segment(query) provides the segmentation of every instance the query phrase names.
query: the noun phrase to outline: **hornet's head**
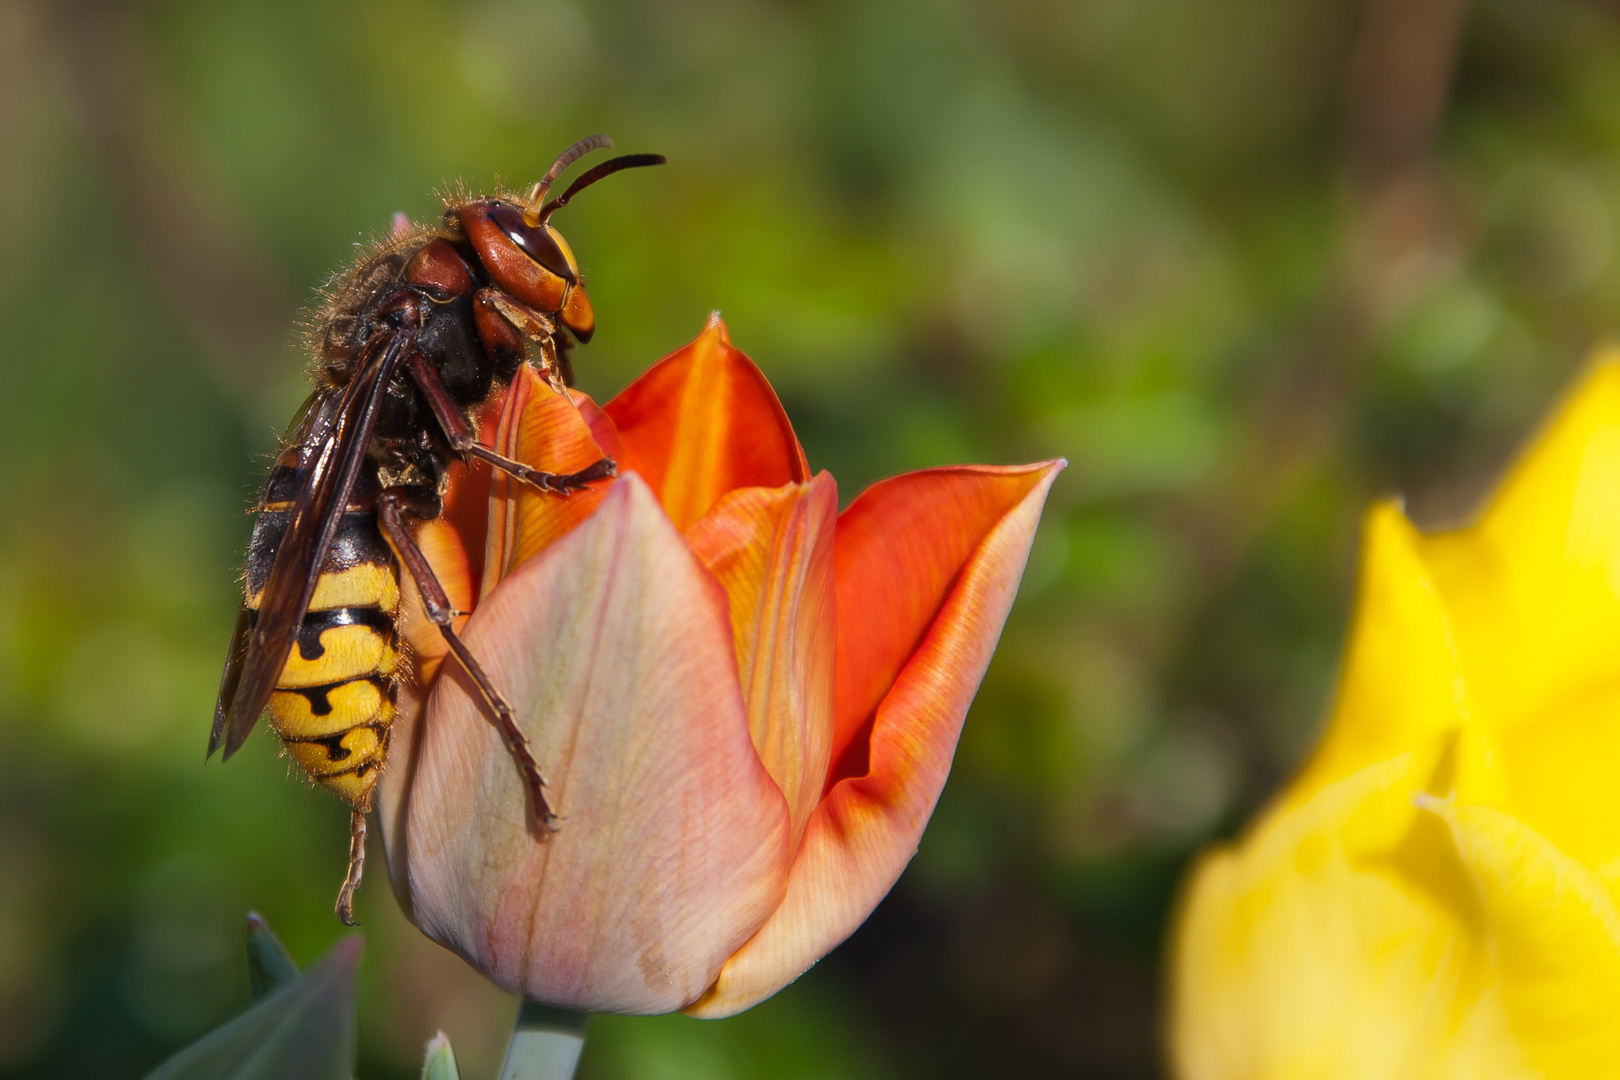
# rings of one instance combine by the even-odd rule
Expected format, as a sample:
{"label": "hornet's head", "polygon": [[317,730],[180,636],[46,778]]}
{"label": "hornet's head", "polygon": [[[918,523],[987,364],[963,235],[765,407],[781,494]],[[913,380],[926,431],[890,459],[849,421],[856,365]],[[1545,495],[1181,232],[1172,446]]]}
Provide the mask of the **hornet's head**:
{"label": "hornet's head", "polygon": [[545,315],[555,317],[580,342],[588,341],[594,330],[594,317],[575,257],[561,234],[549,224],[549,218],[578,192],[610,174],[624,169],[665,163],[663,155],[635,154],[613,158],[583,173],[559,197],[546,201],[552,184],[569,165],[591,151],[613,145],[607,136],[595,136],[579,141],[563,152],[523,199],[485,198],[452,207],[450,213],[459,223],[494,284],[518,300]]}

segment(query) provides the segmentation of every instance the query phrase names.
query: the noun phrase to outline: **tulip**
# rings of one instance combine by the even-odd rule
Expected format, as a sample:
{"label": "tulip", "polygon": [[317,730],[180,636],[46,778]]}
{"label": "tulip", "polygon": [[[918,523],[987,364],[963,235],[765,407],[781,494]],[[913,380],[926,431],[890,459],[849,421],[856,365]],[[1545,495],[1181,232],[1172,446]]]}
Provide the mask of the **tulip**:
{"label": "tulip", "polygon": [[851,933],[885,895],[909,860],[942,789],[966,711],[985,671],[1014,595],[1058,461],[1022,467],[959,466],[919,471],[875,484],[839,514],[833,477],[812,471],[773,390],[715,317],[697,340],[662,361],[604,407],[553,393],[526,367],[505,397],[491,443],[498,451],[550,472],[573,472],[607,454],[619,462],[619,478],[564,499],[494,477],[481,542],[471,479],[453,489],[450,511],[422,539],[457,605],[472,610],[463,638],[513,706],[545,776],[558,827],[538,836],[513,759],[463,671],[424,635],[414,635],[425,704],[407,686],[378,806],[394,891],[415,924],[505,989],[537,1002],[578,1010],[730,1016],[775,993]]}
{"label": "tulip", "polygon": [[1376,506],[1367,517],[1358,599],[1336,698],[1323,739],[1301,774],[1239,842],[1204,855],[1191,876],[1174,934],[1170,1042],[1176,1072],[1186,1080],[1340,1077],[1596,1077],[1620,1072],[1620,551],[1620,356],[1603,360],[1514,468],[1472,526],[1434,535],[1418,533],[1394,502]]}

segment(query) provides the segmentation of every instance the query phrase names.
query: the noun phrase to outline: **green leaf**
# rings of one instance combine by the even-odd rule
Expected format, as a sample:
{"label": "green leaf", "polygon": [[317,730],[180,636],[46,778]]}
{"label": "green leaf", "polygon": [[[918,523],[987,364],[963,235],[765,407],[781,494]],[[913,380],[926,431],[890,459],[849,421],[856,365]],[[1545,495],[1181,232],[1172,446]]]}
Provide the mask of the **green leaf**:
{"label": "green leaf", "polygon": [[254,1001],[260,1001],[280,987],[297,979],[299,973],[296,965],[282,944],[257,912],[249,912],[247,916],[247,929],[246,948],[251,994]]}
{"label": "green leaf", "polygon": [[149,1080],[349,1080],[354,1069],[354,981],[363,942],[357,936],[342,939],[306,974],[282,985],[245,1012],[168,1060],[147,1076]]}
{"label": "green leaf", "polygon": [[421,1080],[459,1080],[459,1073],[455,1057],[448,1037],[441,1031],[427,1044]]}

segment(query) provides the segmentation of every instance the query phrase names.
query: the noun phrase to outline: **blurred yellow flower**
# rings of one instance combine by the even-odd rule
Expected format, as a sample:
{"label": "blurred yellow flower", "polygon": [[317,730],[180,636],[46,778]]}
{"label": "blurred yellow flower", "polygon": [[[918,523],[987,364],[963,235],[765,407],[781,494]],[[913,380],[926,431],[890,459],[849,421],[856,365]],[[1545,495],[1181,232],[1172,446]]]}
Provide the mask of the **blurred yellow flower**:
{"label": "blurred yellow flower", "polygon": [[1238,844],[1206,853],[1190,877],[1173,937],[1170,1051],[1182,1079],[1593,1077],[1620,1073],[1620,356],[1606,355],[1512,471],[1473,526],[1431,537],[1418,533],[1394,502],[1378,505],[1367,515],[1359,600],[1325,737],[1302,773]]}

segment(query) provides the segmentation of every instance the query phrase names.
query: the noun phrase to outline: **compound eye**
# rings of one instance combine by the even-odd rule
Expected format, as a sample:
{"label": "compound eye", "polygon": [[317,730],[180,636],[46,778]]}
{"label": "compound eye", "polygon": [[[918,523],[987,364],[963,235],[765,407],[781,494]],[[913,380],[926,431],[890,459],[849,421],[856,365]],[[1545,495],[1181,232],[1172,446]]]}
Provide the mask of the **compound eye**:
{"label": "compound eye", "polygon": [[571,284],[577,284],[577,278],[566,257],[545,226],[536,221],[532,224],[520,208],[504,203],[497,203],[489,209],[489,218],[511,242],[542,267]]}

